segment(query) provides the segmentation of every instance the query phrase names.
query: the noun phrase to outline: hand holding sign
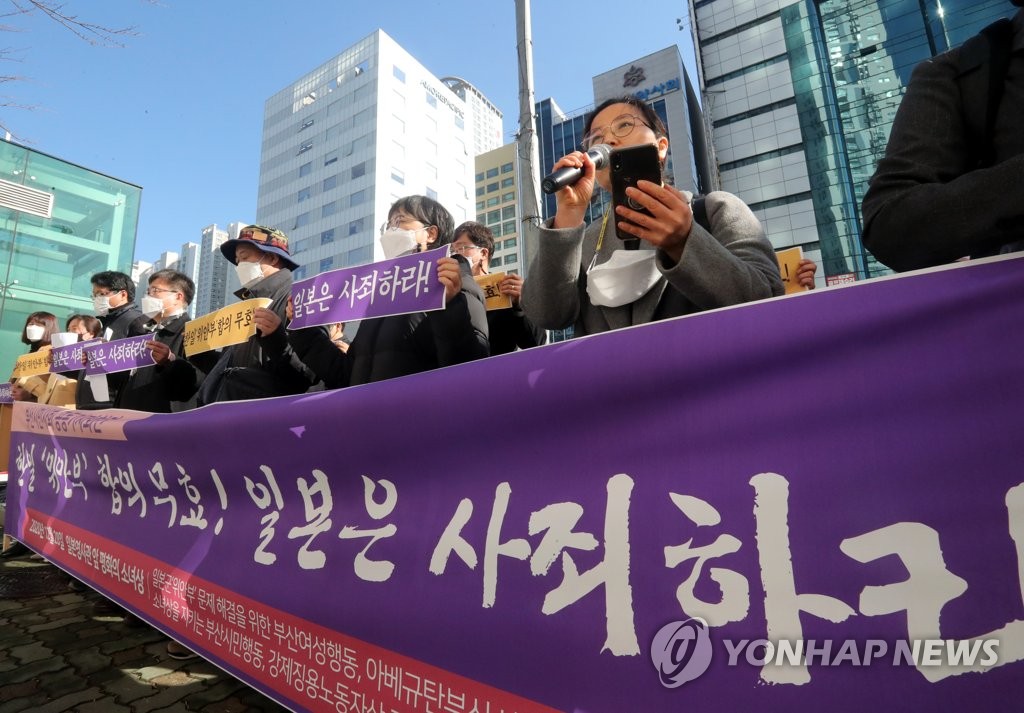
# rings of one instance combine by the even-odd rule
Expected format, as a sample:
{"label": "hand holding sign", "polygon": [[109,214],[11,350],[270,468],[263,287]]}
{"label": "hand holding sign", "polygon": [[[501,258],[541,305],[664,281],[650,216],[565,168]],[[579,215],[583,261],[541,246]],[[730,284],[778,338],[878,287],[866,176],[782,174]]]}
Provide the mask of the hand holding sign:
{"label": "hand holding sign", "polygon": [[455,258],[449,257],[443,257],[437,260],[437,275],[438,279],[444,287],[445,291],[445,302],[448,303],[461,292],[462,286],[461,270],[458,262]]}
{"label": "hand holding sign", "polygon": [[276,331],[281,324],[281,320],[275,312],[267,308],[257,308],[254,313],[254,321],[257,332],[261,337],[265,337]]}
{"label": "hand holding sign", "polygon": [[522,277],[517,274],[507,274],[498,286],[501,294],[506,295],[510,298],[513,306],[518,306],[520,301],[522,287],[523,281]]}

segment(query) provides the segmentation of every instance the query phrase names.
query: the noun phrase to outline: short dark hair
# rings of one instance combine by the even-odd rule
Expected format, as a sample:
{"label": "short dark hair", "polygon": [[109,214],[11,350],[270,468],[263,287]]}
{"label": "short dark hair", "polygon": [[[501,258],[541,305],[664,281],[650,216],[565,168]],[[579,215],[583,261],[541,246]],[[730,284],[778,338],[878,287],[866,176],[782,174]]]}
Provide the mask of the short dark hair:
{"label": "short dark hair", "polygon": [[124,273],[116,271],[104,271],[95,274],[90,278],[90,282],[95,286],[107,289],[115,292],[122,291],[126,291],[129,302],[134,302],[135,296],[135,285],[130,276]]}
{"label": "short dark hair", "polygon": [[22,332],[21,341],[25,344],[30,345],[34,343],[29,340],[26,333],[27,326],[31,323],[36,323],[44,326],[44,332],[42,337],[37,343],[41,346],[50,344],[52,335],[59,331],[57,320],[54,314],[42,311],[30,313],[27,317]]}
{"label": "short dark hair", "polygon": [[76,320],[81,321],[86,330],[95,337],[101,336],[103,332],[102,324],[99,319],[92,315],[82,314],[73,314],[66,320],[66,331],[71,331],[71,323]]}
{"label": "short dark hair", "polygon": [[195,294],[195,285],[192,279],[185,274],[173,269],[164,269],[155,272],[150,275],[148,279],[149,284],[158,279],[170,285],[173,289],[182,293],[186,304],[191,304]]}
{"label": "short dark hair", "polygon": [[390,208],[388,214],[389,220],[397,211],[401,210],[425,225],[437,227],[437,239],[434,245],[439,246],[451,243],[453,239],[454,221],[448,210],[438,202],[426,196],[418,195],[411,195],[396,200]]}
{"label": "short dark hair", "polygon": [[625,104],[631,106],[641,114],[644,121],[655,134],[659,138],[663,137],[668,138],[667,129],[659,116],[650,105],[634,96],[623,96],[605,100],[586,116],[583,135],[585,136],[590,133],[594,119],[601,111],[614,104]]}
{"label": "short dark hair", "polygon": [[493,256],[495,243],[492,231],[484,225],[475,221],[466,221],[458,226],[455,230],[453,236],[453,241],[465,234],[471,242],[479,248],[487,250],[488,263]]}

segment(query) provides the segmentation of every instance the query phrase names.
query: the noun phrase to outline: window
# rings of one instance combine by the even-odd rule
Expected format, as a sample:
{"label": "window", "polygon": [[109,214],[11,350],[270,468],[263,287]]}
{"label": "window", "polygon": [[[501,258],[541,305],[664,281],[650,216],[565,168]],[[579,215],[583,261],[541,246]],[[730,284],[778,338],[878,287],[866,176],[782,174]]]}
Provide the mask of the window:
{"label": "window", "polygon": [[508,173],[512,172],[513,168],[513,164],[511,162],[502,165],[500,169],[501,173]]}
{"label": "window", "polygon": [[302,144],[299,148],[297,154],[301,154],[313,148],[313,141],[309,141]]}
{"label": "window", "polygon": [[327,203],[322,206],[321,215],[322,218],[325,218],[336,213],[338,208],[337,201],[332,201]]}
{"label": "window", "polygon": [[350,222],[348,226],[348,235],[351,236],[355,235],[361,232],[364,228],[365,222],[365,218],[360,218]]}
{"label": "window", "polygon": [[[496,238],[501,236],[501,224],[496,224],[491,227],[492,235]],[[496,243],[496,249],[498,249],[497,242]]]}
{"label": "window", "polygon": [[324,166],[330,165],[334,163],[338,160],[338,151],[336,150],[329,153],[325,156],[324,162]]}
{"label": "window", "polygon": [[350,206],[355,206],[361,204],[365,202],[366,196],[366,192],[364,188],[363,190],[359,190],[353,193],[350,198]]}
{"label": "window", "polygon": [[498,192],[499,186],[498,182],[492,182],[487,184],[486,189],[487,193]]}
{"label": "window", "polygon": [[456,127],[460,129],[464,129],[465,125],[464,121],[461,116],[456,115],[454,120]]}
{"label": "window", "polygon": [[505,235],[512,235],[516,233],[516,224],[514,220],[512,221],[508,221],[503,223],[503,229],[502,233]]}
{"label": "window", "polygon": [[502,220],[512,219],[516,217],[515,206],[507,206],[502,209]]}
{"label": "window", "polygon": [[312,167],[311,162],[307,162],[299,167],[299,177],[303,177],[311,173]]}
{"label": "window", "polygon": [[515,196],[514,192],[507,192],[502,194],[501,199],[502,202],[515,201]]}
{"label": "window", "polygon": [[437,108],[437,100],[435,96],[431,92],[427,91],[426,94],[426,103],[433,108]]}
{"label": "window", "polygon": [[476,210],[479,212],[484,210],[485,209],[485,205],[484,201],[478,201],[476,204]]}
{"label": "window", "polygon": [[313,125],[315,120],[311,118],[302,123],[299,130],[300,132]]}
{"label": "window", "polygon": [[476,189],[476,196],[480,197],[485,195],[485,190],[483,186],[478,186]]}
{"label": "window", "polygon": [[514,178],[511,177],[507,177],[501,180],[501,187],[504,188],[512,187],[514,184]]}
{"label": "window", "polygon": [[499,256],[495,256],[490,260],[490,265],[495,267],[503,265],[502,264],[502,258]]}
{"label": "window", "polygon": [[365,175],[366,173],[366,162],[362,162],[352,167],[351,172],[351,178],[356,179]]}
{"label": "window", "polygon": [[358,265],[367,263],[372,260],[372,246],[367,245],[347,252],[346,261],[347,265]]}
{"label": "window", "polygon": [[479,183],[483,181],[484,179],[484,175],[481,171],[481,173],[477,173],[475,176],[475,181]]}
{"label": "window", "polygon": [[320,238],[320,242],[321,246],[333,243],[334,239],[334,229],[331,229],[321,232]]}
{"label": "window", "polygon": [[354,76],[359,76],[366,72],[369,66],[369,60],[364,60],[358,64],[354,67],[353,72]]}
{"label": "window", "polygon": [[405,83],[406,77],[405,73],[396,65],[393,68],[393,75],[396,79],[402,83]]}
{"label": "window", "polygon": [[330,257],[320,260],[319,265],[319,272],[325,272],[331,270],[333,266],[333,257]]}
{"label": "window", "polygon": [[392,168],[391,173],[391,178],[397,183],[404,185],[405,181],[404,172],[396,168]]}
{"label": "window", "polygon": [[487,207],[492,207],[496,206],[501,202],[497,196],[492,197],[488,198],[486,203]]}
{"label": "window", "polygon": [[337,175],[334,175],[324,179],[322,185],[322,191],[325,192],[334,189],[337,185]]}
{"label": "window", "polygon": [[504,249],[514,249],[517,244],[517,240],[514,238],[508,239],[503,242]]}
{"label": "window", "polygon": [[297,202],[300,203],[310,198],[311,196],[311,187],[305,187],[298,192],[297,197]]}
{"label": "window", "polygon": [[493,178],[498,176],[499,168],[491,168],[486,171],[486,176],[488,179]]}
{"label": "window", "polygon": [[487,219],[486,224],[491,224],[500,222],[501,218],[501,210],[492,210],[487,213]]}
{"label": "window", "polygon": [[305,272],[304,268],[301,266],[292,271],[293,281],[297,281],[303,279]]}
{"label": "window", "polygon": [[298,215],[295,220],[294,228],[298,228],[302,227],[306,225],[310,222],[311,213],[307,211]]}

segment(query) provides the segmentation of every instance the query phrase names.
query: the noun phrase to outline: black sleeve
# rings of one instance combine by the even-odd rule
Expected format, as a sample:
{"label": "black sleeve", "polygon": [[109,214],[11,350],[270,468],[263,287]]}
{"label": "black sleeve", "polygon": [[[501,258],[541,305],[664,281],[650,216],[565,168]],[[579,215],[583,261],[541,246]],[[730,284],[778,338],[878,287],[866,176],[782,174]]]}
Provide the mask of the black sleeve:
{"label": "black sleeve", "polygon": [[444,310],[427,313],[427,318],[430,322],[439,366],[446,366],[488,357],[491,353],[488,338],[488,326],[483,292],[470,273],[467,265],[459,260],[462,271],[462,290],[446,306]]}
{"label": "black sleeve", "polygon": [[295,353],[312,372],[316,380],[324,382],[325,389],[341,388],[349,384],[350,364],[346,353],[342,352],[331,340],[326,330],[320,326],[311,328],[287,331],[287,338]]}

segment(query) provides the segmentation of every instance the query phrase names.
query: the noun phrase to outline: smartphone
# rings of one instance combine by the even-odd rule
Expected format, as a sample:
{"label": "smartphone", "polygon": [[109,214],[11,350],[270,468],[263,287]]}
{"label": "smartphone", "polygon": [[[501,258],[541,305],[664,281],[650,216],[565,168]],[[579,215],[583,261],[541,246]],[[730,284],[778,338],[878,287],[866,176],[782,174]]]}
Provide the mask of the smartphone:
{"label": "smartphone", "polygon": [[[647,209],[626,196],[626,188],[636,185],[639,180],[646,180],[660,185],[662,181],[662,169],[657,147],[651,143],[615,149],[610,154],[610,180],[612,191],[612,208],[622,205],[651,216]],[[622,219],[615,213],[616,225]],[[627,233],[626,239],[633,239]]]}

